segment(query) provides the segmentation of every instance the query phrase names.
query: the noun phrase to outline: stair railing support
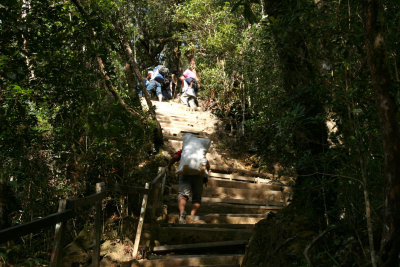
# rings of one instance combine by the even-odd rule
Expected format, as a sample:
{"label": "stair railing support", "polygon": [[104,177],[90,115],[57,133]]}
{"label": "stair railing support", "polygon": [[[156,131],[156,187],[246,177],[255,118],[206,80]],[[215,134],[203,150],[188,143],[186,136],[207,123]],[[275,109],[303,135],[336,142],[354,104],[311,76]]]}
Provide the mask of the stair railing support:
{"label": "stair railing support", "polygon": [[[61,266],[62,262],[63,253],[62,252],[65,238],[66,220],[65,222],[61,222],[56,224],[55,228],[55,232],[53,250],[51,255],[50,266],[51,267],[56,267]],[[58,212],[62,212],[66,210],[68,205],[68,203],[66,199],[60,199],[59,202]]]}
{"label": "stair railing support", "polygon": [[[100,250],[100,246],[102,230],[102,200],[100,200],[96,202],[95,211],[96,212],[95,217],[95,223],[94,244],[94,248],[92,258],[92,266],[94,267],[98,267],[99,265]],[[96,193],[100,193],[104,191],[105,189],[105,184],[106,183],[102,182],[100,183],[96,183]]]}
{"label": "stair railing support", "polygon": [[[134,244],[132,255],[133,258],[136,259],[138,252],[139,245],[143,226],[146,208],[147,207],[148,193],[145,193],[143,197],[143,199],[140,214],[137,230],[135,239]],[[145,189],[149,189],[150,186],[149,183],[146,183],[145,185]]]}

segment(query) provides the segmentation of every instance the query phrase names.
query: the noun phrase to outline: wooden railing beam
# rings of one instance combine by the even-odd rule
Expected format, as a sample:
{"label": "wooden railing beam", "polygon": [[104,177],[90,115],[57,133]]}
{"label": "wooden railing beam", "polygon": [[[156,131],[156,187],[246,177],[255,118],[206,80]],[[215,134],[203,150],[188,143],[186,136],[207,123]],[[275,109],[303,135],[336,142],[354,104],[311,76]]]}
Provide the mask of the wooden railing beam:
{"label": "wooden railing beam", "polygon": [[65,221],[73,217],[73,210],[65,210],[65,211],[57,213],[52,214],[40,219],[34,221],[19,225],[4,229],[0,230],[0,243],[2,243],[9,240],[16,239],[22,236],[29,234],[33,232],[37,232],[45,228],[48,228],[55,224],[59,222]]}

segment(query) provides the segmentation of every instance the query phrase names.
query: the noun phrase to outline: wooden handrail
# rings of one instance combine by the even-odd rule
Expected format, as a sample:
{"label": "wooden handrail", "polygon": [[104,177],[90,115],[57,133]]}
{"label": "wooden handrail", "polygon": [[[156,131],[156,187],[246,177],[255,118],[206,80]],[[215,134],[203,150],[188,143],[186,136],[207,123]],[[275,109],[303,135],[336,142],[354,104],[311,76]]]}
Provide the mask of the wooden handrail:
{"label": "wooden handrail", "polygon": [[160,167],[159,170],[158,174],[152,181],[150,187],[154,186],[166,173],[165,167]]}
{"label": "wooden handrail", "polygon": [[[96,205],[96,218],[95,225],[96,231],[94,255],[93,262],[94,266],[98,266],[100,248],[101,222],[101,201],[106,197],[108,192],[117,192],[123,194],[128,194],[139,193],[144,195],[143,200],[142,209],[140,217],[143,225],[144,213],[147,203],[147,198],[151,191],[156,192],[157,196],[153,203],[153,212],[159,204],[159,195],[161,190],[161,196],[163,190],[166,177],[165,167],[161,167],[157,176],[153,180],[150,186],[147,182],[146,187],[147,188],[121,185],[117,184],[104,189],[104,183],[100,183],[96,184],[96,193],[82,198],[67,200],[60,200],[60,204],[58,212],[37,220],[8,228],[0,230],[0,243],[15,239],[28,234],[37,232],[43,229],[56,225],[55,241],[50,266],[60,266],[62,259],[62,252],[65,228],[65,222],[76,216],[76,210],[83,207]],[[139,227],[135,242],[136,252],[137,255],[137,248],[140,241],[141,227]]]}
{"label": "wooden handrail", "polygon": [[102,192],[93,194],[89,196],[81,198],[69,200],[67,200],[69,207],[70,207],[75,210],[75,209],[83,207],[92,205],[97,202],[100,201],[105,198],[106,194],[106,190]]}
{"label": "wooden handrail", "polygon": [[[103,191],[99,193],[96,193],[86,197],[71,200],[67,200],[68,204],[68,209],[64,211],[51,214],[45,217],[29,222],[0,230],[0,243],[6,242],[6,241],[18,238],[25,235],[36,232],[61,222],[67,221],[75,216],[75,210],[82,207],[92,205],[97,201],[100,201],[105,198],[107,192],[117,192],[125,194],[129,194],[137,192],[144,194],[148,194],[150,189],[146,189],[142,187],[138,187],[119,185],[115,185],[107,188],[107,191]],[[162,177],[160,174],[158,176]]]}
{"label": "wooden handrail", "polygon": [[45,228],[51,227],[53,225],[57,223],[62,222],[74,217],[74,212],[71,210],[65,210],[65,211],[52,214],[40,219],[23,224],[0,230],[0,243],[10,240],[35,232],[39,231]]}
{"label": "wooden handrail", "polygon": [[108,191],[116,192],[128,194],[136,193],[147,194],[149,193],[150,189],[148,189],[141,187],[128,186],[116,184],[107,188]]}

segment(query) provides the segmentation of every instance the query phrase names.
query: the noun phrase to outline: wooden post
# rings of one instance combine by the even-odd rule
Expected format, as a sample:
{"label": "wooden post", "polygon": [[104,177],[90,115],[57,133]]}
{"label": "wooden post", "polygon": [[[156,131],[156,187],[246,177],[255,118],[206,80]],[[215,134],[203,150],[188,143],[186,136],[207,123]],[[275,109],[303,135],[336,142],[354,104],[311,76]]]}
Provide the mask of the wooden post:
{"label": "wooden post", "polygon": [[163,197],[165,188],[165,184],[167,176],[167,174],[165,170],[165,167],[163,167],[164,175],[163,174],[162,182],[160,186],[160,208],[162,208],[163,201]]}
{"label": "wooden post", "polygon": [[[61,222],[56,224],[55,229],[55,233],[53,249],[51,256],[50,267],[56,267],[61,266],[62,262],[62,256],[63,258],[62,252],[65,235],[66,222]],[[66,211],[67,207],[67,200],[62,198],[59,202],[58,212]]]}
{"label": "wooden post", "polygon": [[158,182],[154,185],[154,189],[152,197],[152,201],[151,216],[151,220],[155,219],[157,209],[158,205],[159,191],[160,191],[159,182]]}
{"label": "wooden post", "polygon": [[[99,265],[100,249],[100,245],[102,230],[102,223],[101,219],[102,211],[102,200],[96,201],[95,227],[94,240],[94,248],[92,258],[92,266],[94,267],[98,267]],[[104,182],[100,182],[102,183],[96,183],[96,193],[100,193],[104,190],[105,186]]]}
{"label": "wooden post", "polygon": [[[151,201],[152,203],[151,214],[151,218],[152,220],[156,218],[156,212],[158,208],[159,202],[159,197],[161,189],[161,185],[160,180],[159,178],[154,185],[153,183],[154,188]],[[160,175],[164,168],[163,167],[159,167],[157,176]]]}
{"label": "wooden post", "polygon": [[[138,251],[142,229],[144,221],[145,213],[147,205],[148,194],[146,192],[143,197],[142,205],[138,224],[137,229],[132,256],[135,260],[136,259]],[[146,183],[145,185],[145,189],[149,189],[149,183]]]}

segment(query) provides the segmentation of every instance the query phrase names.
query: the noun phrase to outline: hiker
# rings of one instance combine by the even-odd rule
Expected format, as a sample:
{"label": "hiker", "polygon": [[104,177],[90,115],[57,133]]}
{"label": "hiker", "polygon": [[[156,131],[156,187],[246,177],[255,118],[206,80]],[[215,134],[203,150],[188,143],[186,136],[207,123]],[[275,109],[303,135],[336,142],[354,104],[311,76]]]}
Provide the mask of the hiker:
{"label": "hiker", "polygon": [[171,73],[172,88],[171,86],[172,92],[172,98],[174,99],[177,93],[177,76],[174,72],[172,75]]}
{"label": "hiker", "polygon": [[146,90],[150,93],[155,92],[157,96],[159,101],[162,102],[163,98],[162,91],[162,85],[165,81],[169,71],[166,67],[162,65],[158,65],[153,69],[149,83],[147,86]]}
{"label": "hiker", "polygon": [[193,82],[194,78],[191,82],[192,83],[188,83],[184,75],[178,78],[181,80],[183,85],[181,99],[182,104],[183,104],[191,108],[197,108],[197,97],[196,92],[192,86],[193,86]]}
{"label": "hiker", "polygon": [[192,196],[192,206],[190,214],[193,218],[199,209],[201,204],[201,199],[203,188],[203,183],[208,183],[208,174],[211,166],[205,156],[210,145],[210,140],[207,138],[198,138],[192,134],[186,133],[183,138],[183,148],[175,153],[172,157],[168,165],[168,170],[176,162],[181,161],[177,172],[179,175],[178,200],[179,218],[179,224],[186,224],[186,212],[185,210],[186,204],[190,196]]}
{"label": "hiker", "polygon": [[182,75],[183,77],[184,75],[185,80],[189,86],[189,87],[194,89],[194,90],[197,95],[198,89],[198,80],[195,68],[194,67],[190,67],[184,71]]}
{"label": "hiker", "polygon": [[[146,78],[143,78],[143,83],[145,84],[146,88],[147,91],[147,87],[151,78],[151,76],[153,72],[150,70],[148,70]],[[143,93],[141,89],[141,85],[140,82],[137,82],[137,86],[139,93],[140,97],[143,97]]]}
{"label": "hiker", "polygon": [[162,84],[162,90],[163,100],[171,100],[173,96],[173,83],[171,75],[167,75],[167,76]]}

